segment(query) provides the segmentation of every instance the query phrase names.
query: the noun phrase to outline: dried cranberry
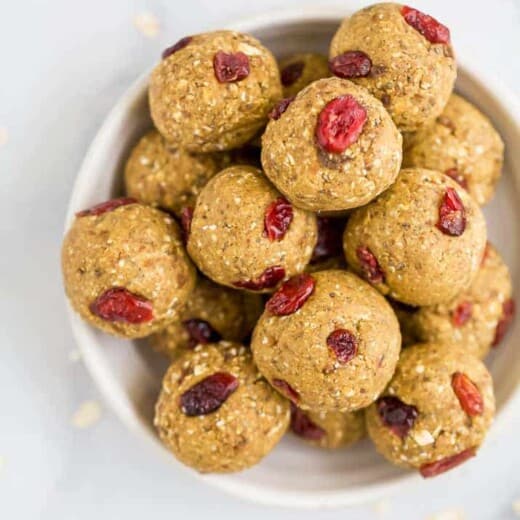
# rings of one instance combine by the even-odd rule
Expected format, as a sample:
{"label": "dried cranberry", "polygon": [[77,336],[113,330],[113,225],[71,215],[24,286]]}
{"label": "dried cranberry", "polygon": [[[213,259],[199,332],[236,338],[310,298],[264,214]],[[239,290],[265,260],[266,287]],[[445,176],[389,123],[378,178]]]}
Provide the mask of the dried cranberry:
{"label": "dried cranberry", "polygon": [[449,29],[434,18],[416,9],[404,5],[401,9],[401,13],[407,23],[425,37],[429,42],[434,43],[448,44],[450,41],[450,33]]}
{"label": "dried cranberry", "polygon": [[165,49],[162,54],[162,59],[166,58],[185,47],[191,42],[193,38],[190,36],[186,36],[188,37],[184,37],[178,41],[173,45]]}
{"label": "dried cranberry", "polygon": [[470,416],[477,416],[482,414],[484,410],[484,404],[482,396],[478,388],[465,373],[455,372],[452,377],[452,388],[458,399],[463,410]]}
{"label": "dried cranberry", "polygon": [[462,187],[466,190],[468,189],[468,185],[467,181],[463,175],[455,168],[451,168],[443,172],[455,181]]}
{"label": "dried cranberry", "polygon": [[238,288],[253,290],[260,290],[275,287],[285,276],[285,269],[281,266],[268,267],[256,280],[249,280],[233,282],[233,285]]}
{"label": "dried cranberry", "polygon": [[246,78],[250,72],[250,66],[248,56],[242,52],[230,53],[226,53],[222,51],[218,51],[214,57],[213,63],[215,75],[218,81],[222,83],[238,82]]}
{"label": "dried cranberry", "polygon": [[367,246],[359,246],[356,251],[356,255],[360,263],[363,274],[365,279],[370,282],[374,284],[381,283],[384,281],[384,273],[379,264],[375,256]]}
{"label": "dried cranberry", "polygon": [[396,435],[401,438],[405,437],[413,426],[418,416],[418,411],[415,406],[406,404],[396,397],[392,396],[386,396],[377,400],[376,403],[378,413],[383,423]]}
{"label": "dried cranberry", "polygon": [[335,98],[326,105],[319,114],[315,132],[318,144],[325,151],[331,153],[342,153],[351,145],[356,142],[362,131],[367,118],[367,113],[365,108],[351,95],[346,95]]}
{"label": "dried cranberry", "polygon": [[281,82],[283,86],[287,87],[293,85],[301,76],[303,72],[305,64],[301,61],[297,61],[288,65],[282,69],[281,74]]}
{"label": "dried cranberry", "polygon": [[290,427],[293,433],[307,440],[318,441],[322,439],[326,434],[325,430],[324,430],[313,422],[304,412],[291,402],[291,418]]}
{"label": "dried cranberry", "polygon": [[498,323],[496,328],[495,335],[492,345],[494,347],[498,345],[502,340],[506,333],[510,325],[513,320],[515,312],[515,302],[511,299],[507,299],[503,304],[503,312],[502,317]]}
{"label": "dried cranberry", "polygon": [[295,312],[301,308],[314,291],[315,281],[311,275],[304,273],[292,277],[281,286],[272,296],[268,301],[265,308],[271,313],[277,316],[283,316],[291,314]]}
{"label": "dried cranberry", "polygon": [[231,374],[224,372],[217,372],[205,378],[194,385],[181,395],[180,400],[181,409],[186,416],[196,416],[205,415],[215,411],[220,407],[239,386],[239,382],[237,378]]}
{"label": "dried cranberry", "polygon": [[420,473],[425,478],[430,478],[445,472],[461,464],[470,458],[476,456],[476,449],[472,447],[452,456],[446,457],[437,461],[432,463],[424,464],[420,467]]}
{"label": "dried cranberry", "polygon": [[336,329],[328,336],[326,341],[327,345],[334,353],[339,363],[343,364],[347,363],[356,356],[358,348],[358,343],[356,337],[349,330],[343,329]]}
{"label": "dried cranberry", "polygon": [[277,103],[269,113],[268,117],[273,120],[278,120],[281,116],[287,109],[290,104],[294,101],[295,97],[293,95],[292,97],[288,97],[281,100]]}
{"label": "dried cranberry", "polygon": [[271,384],[287,397],[291,401],[295,403],[299,400],[299,393],[295,390],[284,380],[275,378],[271,382]]}
{"label": "dried cranberry", "polygon": [[210,323],[204,320],[196,319],[190,319],[182,322],[183,325],[190,337],[189,346],[192,348],[199,344],[205,344],[218,342],[222,339],[219,333],[213,329]]}
{"label": "dried cranberry", "polygon": [[152,302],[142,297],[132,293],[126,289],[121,287],[115,287],[107,290],[96,298],[96,300],[90,304],[89,308],[92,313],[104,320],[112,322],[119,322],[133,324],[139,324],[153,320]]}
{"label": "dried cranberry", "polygon": [[466,224],[465,208],[460,198],[455,189],[449,187],[446,190],[442,198],[439,208],[439,220],[436,227],[445,234],[451,236],[459,236],[463,234],[465,230]]}
{"label": "dried cranberry", "polygon": [[342,237],[345,226],[345,220],[341,219],[336,219],[324,217],[317,217],[318,233],[318,239],[311,258],[311,263],[315,263],[340,255],[342,252]]}
{"label": "dried cranberry", "polygon": [[293,209],[291,203],[283,197],[279,197],[266,208],[264,218],[264,235],[271,241],[279,241],[283,239],[293,219]]}
{"label": "dried cranberry", "polygon": [[180,217],[181,221],[181,225],[185,242],[187,242],[190,233],[191,227],[191,223],[193,218],[194,208],[186,206],[181,209]]}
{"label": "dried cranberry", "polygon": [[88,209],[80,211],[76,213],[76,217],[93,216],[97,216],[114,210],[119,207],[126,205],[137,203],[136,199],[129,197],[122,197],[120,198],[112,199],[94,206]]}
{"label": "dried cranberry", "polygon": [[336,76],[347,79],[350,78],[365,77],[370,73],[372,66],[371,60],[367,54],[362,51],[354,50],[352,51],[348,51],[333,58],[329,62],[329,67],[331,72]]}
{"label": "dried cranberry", "polygon": [[455,327],[461,327],[471,318],[473,306],[471,302],[465,301],[459,304],[453,312],[451,318],[452,318],[452,322]]}

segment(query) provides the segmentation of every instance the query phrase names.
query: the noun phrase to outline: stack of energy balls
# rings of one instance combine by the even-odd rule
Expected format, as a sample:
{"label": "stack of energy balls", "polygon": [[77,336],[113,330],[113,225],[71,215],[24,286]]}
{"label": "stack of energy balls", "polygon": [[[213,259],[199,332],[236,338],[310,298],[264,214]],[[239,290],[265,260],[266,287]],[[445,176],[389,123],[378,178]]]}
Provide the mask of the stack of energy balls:
{"label": "stack of energy balls", "polygon": [[269,453],[289,429],[307,442],[328,449],[353,444],[367,433],[380,453],[395,465],[418,469],[424,477],[436,476],[475,455],[491,424],[495,409],[492,379],[482,360],[502,339],[514,313],[510,275],[497,250],[489,244],[481,206],[492,198],[502,167],[503,143],[488,119],[471,104],[452,92],[457,72],[448,29],[433,18],[407,6],[385,3],[362,9],[343,21],[331,42],[330,58],[310,53],[287,57],[278,65],[271,52],[251,36],[226,30],[186,37],[167,49],[150,77],[149,98],[154,128],[141,138],[131,153],[125,169],[126,196],[79,212],[65,238],[62,258],[65,287],[73,308],[89,323],[108,333],[127,338],[150,337],[150,345],[172,358],[155,409],[155,425],[163,442],[181,462],[201,472],[233,472],[253,466]]}

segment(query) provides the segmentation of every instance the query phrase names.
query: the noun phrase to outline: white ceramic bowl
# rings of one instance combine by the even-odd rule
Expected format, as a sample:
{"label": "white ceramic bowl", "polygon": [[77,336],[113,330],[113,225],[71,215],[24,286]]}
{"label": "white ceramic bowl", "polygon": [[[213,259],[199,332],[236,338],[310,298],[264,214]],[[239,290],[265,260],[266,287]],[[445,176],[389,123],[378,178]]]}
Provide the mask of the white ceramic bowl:
{"label": "white ceramic bowl", "polygon": [[[338,506],[374,499],[418,478],[416,474],[396,469],[379,457],[367,440],[352,449],[327,452],[308,447],[288,435],[275,450],[255,468],[239,474],[200,476],[202,480],[223,490],[257,502],[298,507]],[[86,364],[107,400],[124,423],[144,440],[156,444],[172,462],[172,481],[181,471],[190,471],[177,463],[159,443],[151,423],[152,410],[164,365],[160,359],[138,342],[128,343],[98,332],[81,321],[74,313],[70,312],[70,320],[75,338],[82,352]],[[498,247],[513,272],[514,283],[518,280],[519,253],[520,175],[520,154],[514,148],[520,141],[520,107],[515,97],[494,78],[468,66],[466,60],[459,56],[460,69],[456,89],[477,105],[491,118],[506,142],[506,164],[497,195],[485,211],[491,239]],[[146,74],[129,88],[110,113],[92,143],[78,176],[69,205],[67,228],[73,218],[74,212],[114,196],[120,190],[123,164],[131,147],[150,124],[146,97],[147,79]],[[300,51],[320,51],[326,54],[330,39],[345,12],[316,9],[267,15],[233,25],[233,29],[251,33],[259,38],[278,56]],[[519,333],[520,323],[518,319],[508,339],[492,357],[489,363],[495,379],[499,421],[504,421],[520,378],[520,350],[514,347],[514,337]]]}

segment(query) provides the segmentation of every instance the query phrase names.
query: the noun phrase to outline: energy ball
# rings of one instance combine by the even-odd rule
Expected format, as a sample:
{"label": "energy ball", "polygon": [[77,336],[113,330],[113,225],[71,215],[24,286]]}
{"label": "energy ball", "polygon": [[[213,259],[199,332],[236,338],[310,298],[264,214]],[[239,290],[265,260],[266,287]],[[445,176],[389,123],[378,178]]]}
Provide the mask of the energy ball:
{"label": "energy ball", "polygon": [[303,271],[310,259],[317,239],[316,217],[312,214],[294,207],[274,188],[258,169],[246,166],[235,166],[221,172],[211,179],[199,195],[192,218],[187,247],[191,257],[204,274],[219,284],[251,291],[271,291],[281,280]]}
{"label": "energy ball", "polygon": [[323,411],[315,412],[310,411],[306,412],[300,409],[291,403],[291,418],[290,429],[295,435],[309,443],[322,448],[334,449],[351,445],[364,437],[366,433],[365,424],[364,411],[346,412],[327,412]]}
{"label": "energy ball", "polygon": [[306,86],[315,81],[332,75],[329,70],[327,57],[316,53],[299,53],[287,57],[280,61],[279,65],[283,96],[285,98],[294,96]]}
{"label": "energy ball", "polygon": [[312,83],[297,95],[294,101],[275,110],[262,138],[262,163],[265,173],[280,191],[297,207],[316,212],[337,213],[366,204],[393,183],[399,171],[402,157],[402,138],[382,104],[365,90],[348,81],[337,78],[327,78]]}
{"label": "energy ball", "polygon": [[193,152],[209,152],[236,148],[248,142],[266,122],[269,111],[282,94],[277,63],[272,54],[253,37],[233,31],[216,31],[184,38],[164,51],[162,60],[153,70],[150,81],[149,96],[151,115],[156,127],[165,138],[180,148]]}
{"label": "energy ball", "polygon": [[263,310],[263,304],[260,296],[219,286],[201,276],[195,288],[188,298],[179,319],[171,323],[164,329],[151,337],[152,346],[157,350],[174,358],[186,349],[193,348],[199,344],[213,343],[222,339],[230,341],[241,342],[251,333],[258,318]]}
{"label": "energy ball", "polygon": [[480,358],[484,358],[488,353],[491,347],[499,344],[513,318],[514,312],[514,303],[511,298],[512,288],[510,273],[507,267],[494,247],[488,244],[486,251],[477,275],[469,289],[460,294],[449,303],[421,308],[411,315],[415,334],[419,341],[450,344],[459,346],[467,352]]}
{"label": "energy ball", "polygon": [[178,319],[185,303],[195,284],[195,270],[184,249],[178,226],[169,215],[153,208],[136,203],[135,199],[121,198],[111,200],[78,213],[64,240],[62,248],[62,266],[65,289],[72,307],[90,324],[113,335],[129,338],[144,337],[163,328],[170,322]]}
{"label": "energy ball", "polygon": [[384,298],[368,284],[349,272],[338,270],[331,270],[296,276],[285,283],[270,299],[254,330],[251,345],[255,362],[262,373],[273,386],[301,409],[342,412],[359,410],[374,401],[384,389],[392,376],[399,356],[401,341],[398,322],[391,308]]}
{"label": "energy ball", "polygon": [[443,112],[433,123],[422,128],[407,138],[407,144],[403,157],[403,166],[428,168],[444,172],[455,180],[472,195],[479,205],[484,205],[491,199],[500,176],[503,162],[504,146],[502,139],[489,120],[475,106],[456,94],[452,94]]}
{"label": "energy ball", "polygon": [[179,216],[182,209],[187,206],[193,206],[197,195],[210,178],[230,163],[230,157],[228,153],[192,154],[176,147],[169,143],[154,129],[146,133],[139,141],[132,151],[125,167],[125,182],[127,195],[137,199],[143,203],[169,211]]}
{"label": "energy ball", "polygon": [[401,131],[413,131],[440,115],[445,106],[452,91],[456,77],[456,65],[450,41],[449,29],[435,19],[415,9],[395,3],[381,3],[364,8],[344,20],[333,38],[330,48],[330,70],[337,76],[349,79],[366,88],[383,103]]}
{"label": "energy ball", "polygon": [[449,302],[459,293],[469,288],[478,271],[486,243],[486,224],[480,208],[467,192],[449,177],[441,173],[423,169],[403,169],[394,184],[383,194],[365,207],[355,210],[350,216],[344,235],[344,248],[348,264],[383,293],[394,299],[413,306],[431,305]]}
{"label": "energy ball", "polygon": [[484,439],[494,417],[495,405],[491,375],[481,361],[454,345],[441,345],[430,343],[414,345],[402,352],[395,374],[383,395],[366,410],[367,432],[380,453],[391,462],[399,466],[419,469],[423,477],[431,477],[455,467],[474,455]]}
{"label": "energy ball", "polygon": [[288,401],[272,389],[259,373],[252,361],[250,352],[243,346],[228,342],[212,345],[200,345],[192,351],[188,351],[170,366],[162,382],[162,388],[156,406],[154,423],[162,441],[180,462],[202,473],[224,473],[240,471],[253,466],[272,450],[285,433],[289,424],[290,414]]}

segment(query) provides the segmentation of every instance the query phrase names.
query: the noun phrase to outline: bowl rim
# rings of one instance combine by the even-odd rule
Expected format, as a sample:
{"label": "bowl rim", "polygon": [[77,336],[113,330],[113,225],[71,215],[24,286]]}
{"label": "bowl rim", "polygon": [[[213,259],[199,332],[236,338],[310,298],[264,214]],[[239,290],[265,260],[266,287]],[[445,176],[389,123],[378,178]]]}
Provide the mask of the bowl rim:
{"label": "bowl rim", "polygon": [[[232,479],[225,475],[202,475],[193,471],[185,471],[186,475],[190,474],[199,480],[207,483],[231,495],[257,504],[295,508],[332,508],[348,506],[374,501],[395,492],[404,485],[418,484],[422,480],[418,473],[410,471],[394,478],[389,482],[365,484],[361,487],[353,487],[340,490],[321,490],[313,492],[306,492],[265,489],[238,479]],[[124,425],[164,456],[165,450],[157,438],[152,435],[148,426],[125,401],[110,372],[105,370],[99,360],[102,355],[90,346],[91,341],[85,333],[88,327],[76,314],[65,297],[68,316],[74,339],[80,350],[86,367],[107,403]],[[99,149],[114,125],[132,102],[147,89],[149,69],[134,81],[118,99],[105,118],[88,148],[75,180],[67,208],[64,233],[69,227],[78,208],[77,202],[89,181],[90,171]],[[304,22],[319,22],[339,23],[353,8],[305,6],[301,8],[269,11],[248,17],[240,18],[233,22],[225,24],[227,29],[245,32]],[[461,50],[457,49],[457,64],[472,81],[476,83],[502,106],[506,106],[516,131],[520,133],[520,99],[497,75],[492,75]],[[507,397],[495,419],[494,427],[491,431],[489,437],[511,418],[514,408],[520,404],[520,394],[517,381],[515,390]]]}

